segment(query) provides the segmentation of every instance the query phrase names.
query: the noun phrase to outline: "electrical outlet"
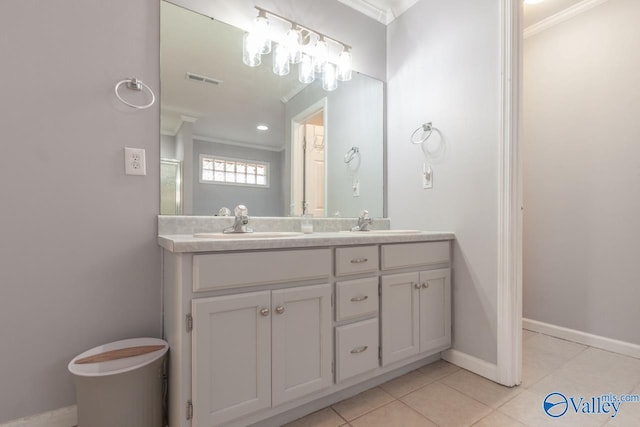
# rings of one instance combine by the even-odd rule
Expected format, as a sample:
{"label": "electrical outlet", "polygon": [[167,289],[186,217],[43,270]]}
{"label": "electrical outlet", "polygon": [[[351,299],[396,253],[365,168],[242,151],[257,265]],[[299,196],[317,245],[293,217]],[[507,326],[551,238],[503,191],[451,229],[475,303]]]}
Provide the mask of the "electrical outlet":
{"label": "electrical outlet", "polygon": [[422,179],[422,183],[423,189],[429,189],[433,188],[433,171],[430,165],[424,164],[423,163]]}
{"label": "electrical outlet", "polygon": [[352,189],[353,189],[353,197],[359,197],[360,195],[359,181],[355,180],[357,181],[354,181]]}
{"label": "electrical outlet", "polygon": [[125,147],[125,174],[130,175],[146,175],[146,171],[145,150],[143,149]]}

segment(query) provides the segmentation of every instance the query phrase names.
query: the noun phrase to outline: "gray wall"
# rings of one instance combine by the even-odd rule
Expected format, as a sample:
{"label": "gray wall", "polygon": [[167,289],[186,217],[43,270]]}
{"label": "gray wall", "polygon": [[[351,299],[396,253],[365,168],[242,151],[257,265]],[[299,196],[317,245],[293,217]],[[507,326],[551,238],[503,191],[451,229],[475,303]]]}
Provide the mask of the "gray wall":
{"label": "gray wall", "polygon": [[[449,230],[455,232],[453,272],[453,345],[456,349],[495,364],[497,356],[497,214],[500,77],[499,0],[422,0],[390,24],[388,31],[388,144],[388,208],[393,228],[420,228],[430,230]],[[446,153],[431,160],[434,176],[434,187],[430,190],[422,190],[422,165],[426,160],[423,150],[435,152],[440,141],[446,148]],[[410,136],[417,127],[431,120],[437,129],[425,147],[410,144]]]}
{"label": "gray wall", "polygon": [[[0,230],[4,242],[0,260],[0,422],[75,404],[75,390],[66,366],[73,356],[94,346],[123,338],[160,335],[160,253],[156,240],[159,199],[159,104],[145,111],[134,110],[117,101],[113,93],[115,83],[129,76],[139,77],[154,90],[158,91],[159,7],[157,0],[71,1],[3,0],[0,4],[0,56],[3,64],[0,68],[0,123],[3,154],[0,158],[0,197],[2,209]],[[124,146],[146,148],[147,176],[124,176]]]}
{"label": "gray wall", "polygon": [[[288,102],[285,109],[286,137],[285,149],[284,202],[286,207],[290,205],[291,176],[291,119],[320,100],[326,97],[328,114],[325,132],[326,179],[327,185],[327,216],[332,216],[336,211],[340,211],[342,217],[357,217],[363,209],[369,210],[371,216],[383,217],[383,201],[384,179],[383,167],[384,159],[384,131],[383,126],[384,116],[384,98],[383,83],[368,76],[354,73],[352,80],[344,83],[340,82],[337,91],[327,92],[323,90],[319,81],[307,87]],[[344,156],[352,146],[358,146],[360,150],[359,157],[352,162],[354,166],[360,163],[355,171],[344,163]],[[352,187],[355,175],[360,183],[360,197],[354,197]]]}
{"label": "gray wall", "polygon": [[640,52],[638,48],[640,4],[637,0],[611,0],[599,6],[525,40],[524,49],[524,101],[523,144],[524,174],[524,317],[601,336],[640,344],[640,317],[638,309],[640,290],[637,271],[640,235],[640,146],[638,142],[640,103]]}
{"label": "gray wall", "polygon": [[[194,178],[193,183],[193,215],[214,215],[223,205],[232,211],[236,205],[243,204],[247,206],[250,216],[284,216],[282,190],[282,152],[277,152],[199,140],[194,136],[193,149]],[[270,188],[261,188],[242,186],[199,183],[199,176],[200,154],[210,154],[224,157],[268,162],[270,166]]]}

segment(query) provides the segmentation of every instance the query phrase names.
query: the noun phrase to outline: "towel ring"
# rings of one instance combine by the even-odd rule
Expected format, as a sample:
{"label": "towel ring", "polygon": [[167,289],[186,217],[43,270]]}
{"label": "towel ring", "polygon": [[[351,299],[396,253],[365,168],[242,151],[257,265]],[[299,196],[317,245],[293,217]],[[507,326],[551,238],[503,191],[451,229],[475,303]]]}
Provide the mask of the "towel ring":
{"label": "towel ring", "polygon": [[[125,104],[133,108],[140,109],[146,109],[152,106],[155,102],[155,96],[153,92],[150,87],[145,84],[140,80],[135,78],[130,78],[118,82],[115,87],[115,94],[118,99]],[[128,89],[137,91],[141,91],[145,89],[150,93],[151,97],[151,101],[147,104],[143,105],[139,105],[133,104],[127,101],[120,96],[119,89],[125,82]]]}
{"label": "towel ring", "polygon": [[[411,142],[414,144],[421,144],[427,140],[431,135],[433,129],[432,122],[429,122],[424,124],[419,127],[412,133],[411,138]],[[422,136],[418,139],[416,139],[416,135],[422,130]]]}
{"label": "towel ring", "polygon": [[359,152],[359,148],[357,147],[353,147],[345,154],[344,158],[344,162],[348,164],[350,163]]}

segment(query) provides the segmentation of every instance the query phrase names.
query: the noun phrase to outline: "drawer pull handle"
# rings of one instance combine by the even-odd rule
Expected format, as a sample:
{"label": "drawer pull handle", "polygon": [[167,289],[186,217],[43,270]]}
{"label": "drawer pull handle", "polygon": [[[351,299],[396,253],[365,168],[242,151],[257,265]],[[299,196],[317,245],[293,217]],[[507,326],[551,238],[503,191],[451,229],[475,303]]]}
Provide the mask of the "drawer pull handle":
{"label": "drawer pull handle", "polygon": [[368,258],[356,258],[349,261],[353,264],[357,264],[364,263],[368,261]]}
{"label": "drawer pull handle", "polygon": [[260,314],[265,317],[269,315],[270,311],[268,308],[263,308],[261,309],[260,310]]}
{"label": "drawer pull handle", "polygon": [[277,306],[275,310],[277,314],[283,314],[285,310],[286,309],[282,306]]}
{"label": "drawer pull handle", "polygon": [[427,289],[429,287],[429,283],[427,282],[426,282],[422,284],[422,288]]}
{"label": "drawer pull handle", "polygon": [[360,296],[351,298],[351,302],[359,302],[364,301],[368,299],[368,296],[366,295],[362,296]]}
{"label": "drawer pull handle", "polygon": [[352,350],[351,351],[352,354],[356,354],[361,353],[367,350],[368,348],[368,346],[360,346],[362,347],[358,347]]}

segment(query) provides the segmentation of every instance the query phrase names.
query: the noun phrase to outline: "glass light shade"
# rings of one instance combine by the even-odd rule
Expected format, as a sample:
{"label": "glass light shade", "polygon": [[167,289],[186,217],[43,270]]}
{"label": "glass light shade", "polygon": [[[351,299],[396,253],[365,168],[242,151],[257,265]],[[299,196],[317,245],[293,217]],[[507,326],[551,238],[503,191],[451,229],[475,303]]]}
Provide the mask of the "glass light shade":
{"label": "glass light shade", "polygon": [[352,76],[352,60],[351,51],[344,49],[340,54],[337,66],[337,76],[336,76],[339,81],[347,81],[351,80]]}
{"label": "glass light shade", "polygon": [[289,55],[289,51],[285,46],[280,44],[276,44],[273,51],[273,72],[277,75],[281,76],[288,75],[290,71]]}
{"label": "glass light shade", "polygon": [[260,65],[261,61],[260,46],[253,34],[248,32],[243,35],[243,63],[251,67],[256,67]]}
{"label": "glass light shade", "polygon": [[314,68],[315,72],[319,73],[323,72],[323,68],[327,61],[328,57],[328,48],[326,42],[322,36],[317,42],[314,48]]}
{"label": "glass light shade", "polygon": [[334,64],[327,62],[325,65],[323,74],[322,79],[322,86],[325,91],[332,91],[337,89],[338,82],[336,76],[336,68]]}
{"label": "glass light shade", "polygon": [[266,16],[259,15],[255,20],[252,32],[255,35],[257,44],[260,46],[260,54],[267,54],[271,52],[271,43],[269,27],[269,22]]}
{"label": "glass light shade", "polygon": [[290,63],[295,64],[299,63],[302,58],[301,35],[300,31],[292,27],[286,34],[286,47],[288,51],[289,55],[289,59]]}
{"label": "glass light shade", "polygon": [[313,63],[313,58],[309,55],[303,54],[301,61],[298,66],[298,78],[301,83],[305,84],[309,84],[313,82],[315,78],[314,68]]}

